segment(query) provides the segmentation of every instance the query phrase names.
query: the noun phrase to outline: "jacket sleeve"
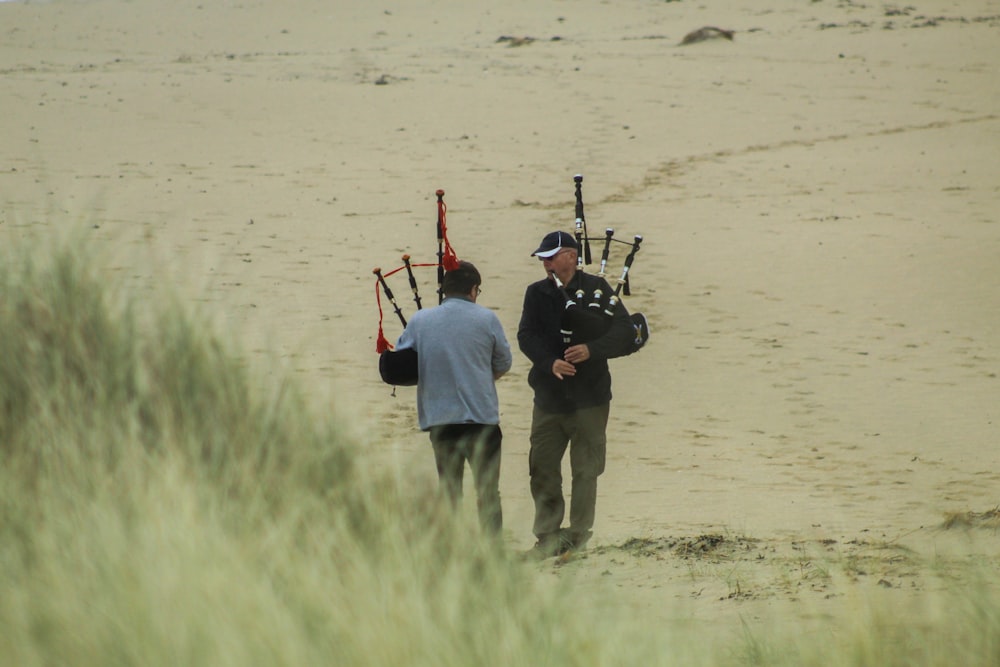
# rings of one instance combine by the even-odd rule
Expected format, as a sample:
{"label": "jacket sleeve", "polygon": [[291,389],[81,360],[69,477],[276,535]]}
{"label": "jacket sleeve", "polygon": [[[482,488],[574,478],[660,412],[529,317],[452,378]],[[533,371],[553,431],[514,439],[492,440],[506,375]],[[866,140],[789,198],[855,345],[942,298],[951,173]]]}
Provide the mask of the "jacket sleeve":
{"label": "jacket sleeve", "polygon": [[542,319],[542,312],[540,296],[537,290],[530,286],[526,289],[517,335],[519,349],[536,367],[547,370],[551,368],[557,357],[548,341],[552,333],[547,332]]}
{"label": "jacket sleeve", "polygon": [[492,368],[494,375],[507,373],[512,367],[512,352],[498,317],[494,315],[492,324],[494,333],[494,344],[492,360]]}

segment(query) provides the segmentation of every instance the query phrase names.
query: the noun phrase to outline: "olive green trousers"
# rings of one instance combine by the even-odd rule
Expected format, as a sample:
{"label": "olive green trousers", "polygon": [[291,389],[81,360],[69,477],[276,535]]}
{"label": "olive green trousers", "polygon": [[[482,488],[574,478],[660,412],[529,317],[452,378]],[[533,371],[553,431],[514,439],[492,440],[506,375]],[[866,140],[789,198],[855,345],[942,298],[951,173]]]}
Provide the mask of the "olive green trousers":
{"label": "olive green trousers", "polygon": [[568,447],[570,456],[571,487],[568,537],[581,544],[585,543],[594,525],[597,494],[597,478],[604,472],[606,455],[606,430],[610,409],[610,402],[582,409],[567,413],[548,413],[534,406],[530,435],[529,469],[530,487],[535,509],[533,532],[542,542],[560,533],[565,513],[565,502],[563,494],[562,461]]}

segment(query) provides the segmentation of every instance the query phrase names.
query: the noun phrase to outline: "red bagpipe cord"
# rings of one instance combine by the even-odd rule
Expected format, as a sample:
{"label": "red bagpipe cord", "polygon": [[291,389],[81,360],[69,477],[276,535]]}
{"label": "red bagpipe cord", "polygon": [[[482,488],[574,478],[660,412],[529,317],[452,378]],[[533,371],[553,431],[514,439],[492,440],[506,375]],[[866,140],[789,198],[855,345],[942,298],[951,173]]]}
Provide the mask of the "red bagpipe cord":
{"label": "red bagpipe cord", "polygon": [[385,337],[383,329],[383,311],[381,301],[381,295],[379,289],[379,284],[376,279],[375,290],[379,313],[378,332],[376,344],[376,352],[380,354],[393,347]]}
{"label": "red bagpipe cord", "polygon": [[[447,207],[442,198],[438,200],[438,222],[440,230],[440,237],[443,241],[444,247],[440,263],[446,272],[458,268],[459,261],[456,253],[452,247],[447,235],[446,215]],[[376,278],[375,289],[379,313],[378,334],[376,344],[376,352],[380,354],[385,351],[393,348],[393,346],[384,335],[383,326],[383,310],[379,282]],[[411,264],[411,268],[418,267],[438,267],[439,263],[423,263],[419,264]],[[405,264],[382,275],[384,279],[404,269]]]}
{"label": "red bagpipe cord", "polygon": [[458,268],[458,257],[451,245],[447,233],[446,214],[447,206],[442,199],[438,204],[439,221],[441,234],[444,242],[444,249],[441,263],[446,272]]}

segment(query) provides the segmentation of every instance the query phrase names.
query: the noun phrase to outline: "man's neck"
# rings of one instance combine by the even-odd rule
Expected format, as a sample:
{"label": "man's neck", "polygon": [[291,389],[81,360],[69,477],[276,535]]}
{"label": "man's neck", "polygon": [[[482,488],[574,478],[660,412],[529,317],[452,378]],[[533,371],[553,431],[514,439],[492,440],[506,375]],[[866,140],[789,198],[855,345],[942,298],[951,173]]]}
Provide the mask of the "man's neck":
{"label": "man's neck", "polygon": [[577,267],[574,267],[564,275],[559,275],[559,280],[565,285],[569,285],[576,275],[578,271]]}

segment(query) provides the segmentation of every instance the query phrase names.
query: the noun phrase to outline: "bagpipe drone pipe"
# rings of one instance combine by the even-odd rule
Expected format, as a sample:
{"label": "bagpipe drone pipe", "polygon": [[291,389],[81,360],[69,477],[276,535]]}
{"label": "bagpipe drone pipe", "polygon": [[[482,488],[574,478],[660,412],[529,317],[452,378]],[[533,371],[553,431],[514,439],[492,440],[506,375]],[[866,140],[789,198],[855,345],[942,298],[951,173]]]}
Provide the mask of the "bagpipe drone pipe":
{"label": "bagpipe drone pipe", "polygon": [[[597,276],[605,279],[613,242],[629,245],[630,249],[625,258],[622,271],[609,294],[598,288],[588,295],[581,288],[570,294],[555,273],[550,275],[566,301],[560,328],[564,344],[569,345],[588,342],[600,337],[609,330],[622,296],[630,296],[630,270],[644,237],[636,234],[631,242],[614,238],[614,228],[605,228],[604,243]],[[574,175],[575,189],[575,236],[578,248],[578,271],[592,263],[590,241],[597,241],[603,237],[589,237],[587,233],[582,194],[583,175]],[[638,312],[628,315],[634,330],[634,338],[626,354],[631,354],[641,349],[649,339],[648,322],[643,314]]]}
{"label": "bagpipe drone pipe", "polygon": [[416,349],[395,350],[386,338],[383,329],[383,313],[381,297],[382,292],[391,304],[404,329],[407,324],[405,317],[386,279],[401,271],[406,270],[417,311],[422,308],[422,302],[413,268],[437,267],[438,304],[443,300],[443,283],[445,271],[458,268],[458,258],[447,237],[446,211],[447,207],[444,201],[444,190],[440,189],[436,191],[437,203],[437,240],[438,246],[436,263],[411,263],[411,257],[407,253],[402,256],[403,265],[384,273],[378,266],[372,270],[376,278],[375,292],[379,311],[378,333],[375,351],[379,354],[379,371],[383,382],[396,386],[412,386],[418,383],[418,366]]}

